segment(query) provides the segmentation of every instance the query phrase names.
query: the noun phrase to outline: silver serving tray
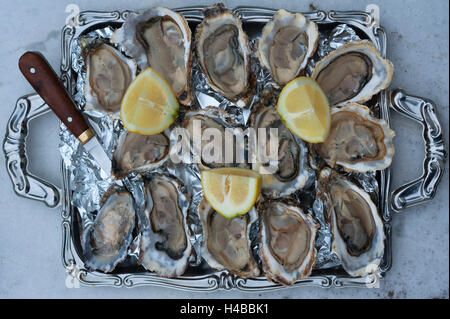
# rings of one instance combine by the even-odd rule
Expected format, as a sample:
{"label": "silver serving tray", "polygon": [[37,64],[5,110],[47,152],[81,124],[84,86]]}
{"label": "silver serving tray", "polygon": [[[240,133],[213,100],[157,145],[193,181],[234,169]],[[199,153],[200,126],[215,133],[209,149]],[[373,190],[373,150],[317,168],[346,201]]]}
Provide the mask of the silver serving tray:
{"label": "silver serving tray", "polygon": [[[178,278],[162,278],[141,269],[130,271],[126,268],[110,274],[95,271],[91,272],[85,269],[80,248],[78,242],[77,211],[71,204],[71,194],[68,182],[68,172],[61,162],[62,190],[41,178],[35,176],[28,171],[27,165],[28,159],[25,150],[29,121],[51,110],[36,93],[20,97],[9,120],[3,145],[6,159],[6,166],[16,193],[20,196],[44,202],[48,207],[62,207],[62,261],[67,273],[84,284],[95,286],[135,287],[140,286],[161,286],[184,290],[207,291],[219,289],[236,289],[256,292],[280,289],[284,287],[269,281],[263,276],[253,279],[243,279],[224,271],[190,271]],[[379,183],[379,211],[383,219],[386,236],[385,250],[380,273],[360,278],[349,277],[341,268],[314,270],[311,276],[297,281],[293,286],[346,287],[373,287],[377,285],[380,277],[390,268],[392,259],[392,228],[391,224],[392,212],[398,212],[410,206],[424,202],[433,198],[443,172],[446,156],[441,127],[438,120],[433,102],[420,97],[411,96],[400,90],[384,90],[377,95],[374,103],[379,105],[380,117],[389,122],[391,109],[421,124],[423,128],[423,136],[426,152],[422,177],[393,190],[390,189],[390,168],[378,172],[377,178]],[[73,18],[62,30],[61,78],[69,93],[74,93],[75,81],[71,68],[71,42],[79,36],[92,30],[107,25],[120,26],[130,11],[120,11],[106,12],[86,11]],[[339,23],[349,24],[355,29],[360,37],[370,39],[385,58],[387,44],[385,31],[379,24],[378,11],[376,6],[370,5],[371,12],[351,11],[319,11],[302,13],[307,17],[318,24],[320,28],[331,27]],[[247,32],[260,31],[263,24],[271,18],[277,9],[241,6],[232,10],[240,17]],[[185,7],[176,9],[192,24],[200,23],[203,18],[202,7]]]}

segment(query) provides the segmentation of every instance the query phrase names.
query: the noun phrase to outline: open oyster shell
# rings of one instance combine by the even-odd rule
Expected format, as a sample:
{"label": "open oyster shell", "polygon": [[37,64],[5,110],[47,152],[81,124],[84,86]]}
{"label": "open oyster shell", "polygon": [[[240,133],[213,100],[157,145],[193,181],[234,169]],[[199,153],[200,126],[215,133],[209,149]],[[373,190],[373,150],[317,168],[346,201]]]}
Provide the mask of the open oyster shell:
{"label": "open oyster shell", "polygon": [[128,87],[136,75],[137,66],[135,61],[125,57],[123,54],[116,49],[106,44],[102,44],[88,51],[85,58],[87,70],[86,80],[84,86],[84,94],[86,98],[85,111],[94,110],[110,114],[115,118],[119,118],[119,113],[122,99]]}
{"label": "open oyster shell", "polygon": [[296,280],[309,276],[315,263],[316,257],[315,239],[319,224],[315,222],[311,216],[303,213],[302,209],[293,202],[289,202],[281,200],[260,200],[257,205],[257,210],[261,220],[260,229],[260,256],[264,273],[269,280],[280,283],[284,285],[292,285]]}
{"label": "open oyster shell", "polygon": [[388,87],[392,79],[394,69],[393,65],[389,60],[382,58],[374,45],[369,40],[362,40],[349,43],[330,53],[316,64],[311,77],[317,81],[328,97],[331,106],[344,104],[347,102],[363,102],[367,101],[375,94]]}
{"label": "open oyster shell", "polygon": [[113,172],[117,177],[122,177],[134,171],[138,172],[149,171],[157,168],[164,164],[169,157],[170,143],[170,139],[167,130],[161,133],[153,135],[143,135],[123,130],[119,137],[117,146],[113,154],[112,166]]}
{"label": "open oyster shell", "polygon": [[370,111],[366,106],[355,103],[349,103],[344,106],[339,108],[333,108],[331,113],[332,119],[329,136],[325,142],[316,144],[314,146],[318,153],[326,162],[329,166],[334,167],[337,165],[341,166],[347,171],[351,171],[364,172],[374,170],[381,170],[386,168],[391,165],[392,160],[395,150],[392,142],[395,132],[390,128],[385,120],[375,118],[370,115]]}
{"label": "open oyster shell", "polygon": [[255,222],[257,218],[254,207],[247,214],[241,215],[231,219],[227,219],[213,209],[204,197],[199,204],[197,210],[202,225],[203,233],[203,240],[201,246],[201,253],[206,262],[212,267],[219,270],[225,269],[232,273],[244,278],[251,278],[259,275],[259,269],[253,256],[251,247],[250,234],[251,225]]}
{"label": "open oyster shell", "polygon": [[117,264],[126,258],[128,248],[133,238],[132,234],[135,224],[135,214],[134,201],[130,193],[120,188],[112,187],[105,195],[106,200],[99,211],[93,223],[86,227],[82,236],[82,245],[85,258],[85,264],[87,268],[109,272],[113,270]]}
{"label": "open oyster shell", "polygon": [[279,85],[283,85],[297,77],[306,66],[309,58],[313,55],[317,47],[319,36],[317,25],[300,13],[292,13],[282,9],[276,12],[271,20],[264,26],[260,40],[258,42],[258,54],[261,65],[269,70],[274,81]]}
{"label": "open oyster shell", "polygon": [[383,223],[380,217],[376,206],[371,199],[369,194],[342,176],[330,169],[325,169],[321,171],[318,182],[318,192],[317,196],[322,199],[326,208],[326,218],[331,226],[333,239],[332,244],[332,249],[339,258],[345,271],[350,275],[354,277],[364,276],[371,273],[377,272],[384,252],[384,242],[385,236],[383,227]]}
{"label": "open oyster shell", "polygon": [[250,85],[251,80],[250,53],[247,36],[243,30],[241,20],[237,17],[221,3],[219,3],[204,10],[204,18],[201,24],[197,27],[196,34],[196,50],[198,61],[202,71],[206,76],[208,85],[215,91],[222,95],[230,101],[235,102],[238,107],[244,107],[251,96],[254,84]]}
{"label": "open oyster shell", "polygon": [[138,14],[134,13],[129,13],[123,25],[120,29],[116,30],[111,38],[111,42],[119,45],[124,50],[126,54],[134,58],[137,62],[141,70],[151,67],[166,79],[180,102],[184,105],[189,105],[192,99],[191,83],[190,83],[192,67],[191,30],[183,16],[169,9],[161,7],[153,7]]}
{"label": "open oyster shell", "polygon": [[[226,156],[225,148],[227,136],[225,132],[227,128],[231,129],[238,128],[236,121],[234,121],[229,113],[222,109],[214,106],[209,106],[209,107],[196,111],[191,111],[186,113],[181,124],[189,133],[190,148],[193,156],[198,158],[196,160],[200,168],[204,169],[224,167],[227,166],[246,166],[246,163],[236,163],[238,158],[245,162],[245,151],[242,147],[238,150],[243,152],[239,154],[236,153],[236,146],[233,142],[233,158],[228,163]],[[205,150],[209,144],[213,143],[216,139],[204,140],[199,140],[194,133],[194,130],[200,129],[200,134],[205,133],[208,128],[213,128],[219,130],[221,134],[222,152],[216,156],[218,157],[216,162],[216,158],[211,158],[211,161],[206,161],[201,153],[205,154]],[[242,141],[244,141],[244,137],[242,133]],[[198,143],[202,145],[195,145]]]}
{"label": "open oyster shell", "polygon": [[144,211],[146,228],[142,233],[139,246],[140,252],[138,262],[150,271],[155,271],[159,276],[168,277],[176,277],[182,275],[187,267],[189,257],[191,253],[192,247],[189,237],[189,232],[187,224],[187,216],[189,205],[190,197],[182,191],[180,182],[174,178],[165,175],[157,174],[153,174],[148,182],[145,183],[146,206]]}
{"label": "open oyster shell", "polygon": [[[274,105],[265,106],[259,105],[254,111],[250,120],[250,126],[257,130],[262,128],[266,128],[266,144],[259,135],[254,144],[255,158],[252,169],[261,173],[262,179],[261,191],[264,195],[275,198],[289,195],[306,186],[312,176],[312,172],[308,165],[308,150],[304,142],[297,137],[284,125],[279,116]],[[271,161],[263,155],[269,155],[270,145],[270,141],[269,128],[278,129],[278,161]]]}

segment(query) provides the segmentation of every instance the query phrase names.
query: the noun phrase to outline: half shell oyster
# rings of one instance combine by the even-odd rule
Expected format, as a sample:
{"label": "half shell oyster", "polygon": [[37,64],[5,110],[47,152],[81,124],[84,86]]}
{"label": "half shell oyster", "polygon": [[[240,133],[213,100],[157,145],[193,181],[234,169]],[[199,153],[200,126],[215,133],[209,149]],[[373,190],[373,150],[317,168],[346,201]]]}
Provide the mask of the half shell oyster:
{"label": "half shell oyster", "polygon": [[[226,129],[232,129],[239,128],[228,112],[216,107],[211,106],[197,111],[187,112],[181,124],[189,133],[190,147],[192,155],[197,158],[196,161],[202,169],[217,168],[227,166],[245,165],[245,154],[244,147],[238,149],[241,153],[236,153],[236,144],[233,142],[233,158],[228,161],[227,154],[225,147],[227,139]],[[216,137],[206,140],[202,139],[202,135],[208,133],[207,129],[213,129],[218,130],[215,132],[220,133],[220,141],[215,140]],[[215,143],[221,143],[221,153],[214,154],[208,151]],[[238,131],[235,136],[239,136],[243,145],[244,143],[244,130],[241,135]],[[194,135],[194,130],[199,131],[200,137],[196,132]],[[204,157],[211,154],[211,158]]]}
{"label": "half shell oyster", "polygon": [[332,249],[341,260],[343,268],[348,274],[354,277],[364,276],[377,271],[384,252],[384,242],[385,236],[383,227],[383,223],[380,217],[376,206],[372,201],[369,194],[342,176],[330,169],[325,169],[321,171],[318,182],[318,197],[322,199],[326,208],[326,217],[331,226],[333,239],[332,244]]}
{"label": "half shell oyster", "polygon": [[279,85],[283,85],[297,77],[306,66],[309,58],[313,55],[317,47],[319,35],[317,25],[313,22],[309,20],[303,15],[299,13],[292,13],[282,9],[276,12],[271,20],[263,28],[261,37],[258,43],[258,54],[261,65],[269,70],[274,81]]}
{"label": "half shell oyster", "polygon": [[392,160],[395,150],[392,142],[395,132],[391,130],[385,120],[375,118],[370,115],[370,111],[366,106],[355,103],[349,103],[344,106],[339,108],[333,108],[331,113],[332,119],[329,136],[325,142],[313,145],[317,152],[326,162],[329,166],[334,167],[338,165],[349,171],[365,172],[371,170],[381,170],[386,168],[391,165]]}
{"label": "half shell oyster", "polygon": [[134,13],[129,13],[122,27],[115,32],[111,38],[112,42],[120,45],[127,54],[136,60],[141,70],[151,67],[166,79],[180,102],[185,105],[190,104],[192,97],[192,93],[190,85],[190,81],[192,66],[191,31],[186,20],[183,16],[169,9],[161,7],[153,7],[138,14]]}
{"label": "half shell oyster", "polygon": [[382,58],[374,45],[369,40],[362,40],[345,44],[340,48],[330,53],[316,64],[311,77],[316,80],[328,97],[331,106],[344,104],[347,102],[363,102],[367,101],[375,94],[388,87],[392,79],[394,69],[393,65],[389,60]]}
{"label": "half shell oyster", "polygon": [[316,261],[316,251],[315,244],[316,234],[319,226],[310,215],[304,214],[302,210],[296,204],[284,202],[280,200],[263,200],[258,203],[257,209],[261,219],[260,234],[260,256],[264,273],[268,279],[286,285],[291,285],[297,280],[309,276]]}
{"label": "half shell oyster", "polygon": [[244,107],[251,93],[249,82],[251,70],[250,65],[250,51],[247,36],[243,30],[241,20],[237,17],[221,3],[219,3],[204,10],[204,18],[201,24],[197,27],[196,38],[196,50],[198,61],[202,71],[206,76],[208,84],[212,89],[220,94],[240,107]]}
{"label": "half shell oyster", "polygon": [[[255,160],[252,165],[252,169],[258,171],[262,177],[262,183],[261,190],[264,195],[276,198],[289,195],[301,188],[305,187],[307,183],[312,176],[312,172],[307,163],[307,155],[308,151],[305,143],[292,134],[288,128],[284,125],[279,116],[274,105],[264,106],[259,105],[251,115],[250,126],[256,130],[265,129],[266,139],[262,139],[258,131],[258,139],[255,139]],[[277,155],[278,161],[270,161],[269,154],[271,141],[270,140],[270,128],[277,129],[278,147]]]}
{"label": "half shell oyster", "polygon": [[87,226],[83,232],[82,243],[85,259],[85,264],[87,268],[108,272],[112,271],[118,263],[125,259],[127,255],[127,250],[133,238],[132,234],[135,224],[135,214],[134,201],[130,193],[122,189],[111,188],[105,195],[106,200],[99,211],[93,223]]}
{"label": "half shell oyster", "polygon": [[148,171],[159,167],[166,162],[169,157],[170,140],[166,132],[153,135],[143,135],[123,130],[119,137],[118,143],[113,155],[112,165],[114,174],[119,177],[124,176],[133,171]]}
{"label": "half shell oyster", "polygon": [[141,233],[140,246],[139,263],[149,270],[154,271],[160,276],[167,277],[176,277],[182,275],[187,267],[192,248],[189,236],[189,232],[186,219],[189,206],[189,197],[182,192],[180,183],[174,178],[159,174],[154,174],[148,182],[144,186],[146,199],[145,216],[145,230]]}
{"label": "half shell oyster", "polygon": [[253,256],[251,247],[250,234],[251,225],[255,222],[257,218],[254,207],[247,214],[241,215],[231,219],[227,219],[213,209],[207,201],[203,198],[199,204],[197,211],[202,225],[203,233],[203,240],[201,246],[201,253],[206,262],[212,267],[219,270],[225,269],[232,273],[244,278],[249,278],[259,276],[259,269]]}
{"label": "half shell oyster", "polygon": [[134,78],[136,73],[136,63],[132,60],[127,58],[115,48],[105,44],[102,44],[88,52],[86,58],[87,76],[84,86],[84,94],[86,98],[85,111],[96,110],[104,112],[112,113],[117,117],[120,110],[121,101],[128,87]]}

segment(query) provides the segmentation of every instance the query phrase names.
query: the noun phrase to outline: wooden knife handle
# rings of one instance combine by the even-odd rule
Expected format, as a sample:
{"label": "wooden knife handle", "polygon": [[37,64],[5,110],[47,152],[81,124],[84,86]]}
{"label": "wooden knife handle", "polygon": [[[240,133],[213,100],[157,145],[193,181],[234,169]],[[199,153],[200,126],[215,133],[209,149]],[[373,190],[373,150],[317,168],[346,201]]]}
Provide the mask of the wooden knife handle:
{"label": "wooden knife handle", "polygon": [[26,52],[19,60],[19,67],[24,76],[36,91],[57,116],[74,135],[79,138],[83,133],[83,136],[88,133],[92,138],[92,133],[82,115],[75,105],[54,71],[45,58],[39,52]]}

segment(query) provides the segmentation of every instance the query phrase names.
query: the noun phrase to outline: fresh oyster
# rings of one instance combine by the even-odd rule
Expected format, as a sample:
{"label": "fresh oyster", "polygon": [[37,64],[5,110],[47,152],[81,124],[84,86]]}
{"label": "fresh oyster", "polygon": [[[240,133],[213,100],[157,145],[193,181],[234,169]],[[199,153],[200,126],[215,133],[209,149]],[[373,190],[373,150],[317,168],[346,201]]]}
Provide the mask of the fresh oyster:
{"label": "fresh oyster", "polygon": [[325,215],[330,224],[333,238],[332,245],[332,249],[339,258],[345,271],[350,275],[354,277],[364,276],[377,271],[384,252],[384,242],[385,236],[383,227],[383,223],[380,217],[376,206],[372,201],[369,194],[342,176],[330,169],[325,169],[321,171],[318,182],[318,197],[322,199],[327,211]]}
{"label": "fresh oyster", "polygon": [[127,254],[127,250],[133,238],[132,234],[135,224],[135,211],[133,198],[129,192],[121,189],[111,188],[105,196],[106,200],[99,211],[93,222],[85,228],[82,238],[82,245],[85,258],[85,265],[90,269],[100,270],[106,272],[113,271],[117,264],[126,258]]}
{"label": "fresh oyster", "polygon": [[201,253],[206,262],[212,267],[219,270],[225,269],[232,273],[244,278],[249,278],[259,276],[259,270],[252,253],[250,237],[250,228],[257,218],[254,207],[247,214],[241,215],[231,219],[227,219],[213,209],[207,201],[203,198],[199,204],[197,211],[202,225],[203,233],[203,239],[201,249]]}
{"label": "fresh oyster", "polygon": [[372,117],[369,110],[366,106],[355,103],[349,103],[342,107],[332,109],[332,121],[329,136],[325,142],[314,145],[317,152],[327,163],[331,167],[338,165],[349,171],[365,172],[371,170],[381,170],[390,166],[395,150],[392,142],[395,132],[390,129],[386,121]]}
{"label": "fresh oyster", "polygon": [[[227,128],[232,129],[237,128],[236,123],[227,112],[222,109],[211,106],[198,111],[193,111],[186,113],[181,125],[189,132],[190,148],[193,155],[199,158],[196,160],[202,169],[215,168],[227,166],[246,165],[243,163],[238,163],[245,161],[243,148],[241,154],[237,154],[235,145],[233,142],[233,159],[228,160],[225,145],[226,145],[227,135],[225,132]],[[215,141],[215,136],[208,139],[203,139],[201,135],[197,140],[196,138],[194,130],[198,130],[199,134],[207,134],[209,128],[217,129],[220,134],[221,141]],[[212,154],[210,161],[207,157],[205,160],[205,155],[211,153],[207,151],[208,145],[212,145],[220,142],[222,147],[220,154]],[[244,144],[244,131],[241,140]],[[237,132],[235,136],[241,136]]]}
{"label": "fresh oyster", "polygon": [[191,31],[187,22],[182,15],[166,8],[160,7],[154,7],[138,14],[134,13],[129,13],[122,27],[115,32],[111,38],[111,41],[120,45],[127,54],[136,60],[141,70],[151,67],[166,79],[180,102],[185,105],[191,104],[192,96],[192,91],[190,85],[190,81],[192,66]]}
{"label": "fresh oyster", "polygon": [[252,91],[249,84],[251,71],[250,64],[250,51],[247,37],[242,28],[242,22],[230,10],[226,9],[222,3],[218,3],[211,7],[204,10],[204,18],[201,24],[197,27],[196,38],[196,50],[199,64],[211,88],[240,107],[244,107]]}
{"label": "fresh oyster", "polygon": [[[266,129],[266,135],[265,144],[258,131],[258,136],[254,144],[255,157],[251,168],[261,173],[262,179],[262,186],[261,190],[264,195],[276,198],[283,196],[289,195],[297,190],[306,186],[312,173],[307,163],[307,155],[308,151],[303,141],[293,135],[287,127],[282,122],[276,110],[276,107],[272,105],[266,106],[259,105],[254,111],[251,117],[250,126],[257,130],[264,128]],[[270,128],[277,129],[278,144],[277,161],[270,160],[269,156],[270,144]]]}
{"label": "fresh oyster", "polygon": [[261,220],[260,233],[260,256],[264,273],[268,279],[286,285],[292,285],[296,280],[309,276],[316,261],[316,251],[315,244],[316,234],[319,226],[310,215],[304,214],[302,210],[296,204],[292,203],[284,202],[280,200],[263,200],[258,203],[257,208]]}
{"label": "fresh oyster", "polygon": [[128,87],[134,78],[136,73],[136,62],[125,57],[117,50],[107,44],[102,44],[94,49],[89,51],[86,56],[87,78],[85,82],[84,89],[86,100],[85,111],[98,110],[113,113],[117,118],[120,108],[122,99]]}
{"label": "fresh oyster", "polygon": [[369,40],[362,40],[349,43],[330,53],[316,64],[311,77],[317,81],[328,97],[331,106],[337,105],[341,105],[347,102],[363,102],[367,101],[375,94],[388,87],[392,79],[394,68],[390,61],[381,57],[375,46]]}
{"label": "fresh oyster", "polygon": [[292,13],[282,9],[276,12],[271,20],[263,28],[261,37],[258,43],[258,54],[261,65],[269,70],[274,81],[279,85],[284,85],[298,76],[301,71],[305,68],[309,58],[313,55],[317,47],[319,35],[317,25],[313,22],[309,20],[303,15],[299,13]]}
{"label": "fresh oyster", "polygon": [[145,185],[146,202],[145,215],[145,229],[142,233],[139,246],[140,248],[139,263],[149,270],[154,271],[159,275],[165,277],[176,277],[182,275],[187,267],[192,248],[189,238],[189,232],[186,219],[189,206],[189,200],[188,196],[182,192],[180,183],[174,178],[159,174],[154,174],[151,178]]}
{"label": "fresh oyster", "polygon": [[166,162],[169,157],[170,140],[166,132],[153,135],[144,135],[138,134],[124,130],[119,137],[118,144],[115,151],[114,150],[112,165],[114,174],[119,177],[126,175],[133,171],[139,171],[151,170],[159,167]]}

